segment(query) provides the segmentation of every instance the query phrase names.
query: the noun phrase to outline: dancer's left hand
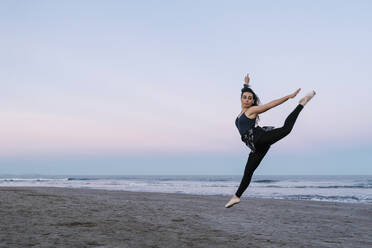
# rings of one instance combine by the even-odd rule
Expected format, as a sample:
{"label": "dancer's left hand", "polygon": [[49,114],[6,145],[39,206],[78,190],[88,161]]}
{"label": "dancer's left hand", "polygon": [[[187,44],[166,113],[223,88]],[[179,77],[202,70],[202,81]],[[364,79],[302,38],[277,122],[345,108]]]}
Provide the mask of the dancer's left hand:
{"label": "dancer's left hand", "polygon": [[250,80],[248,72],[244,79],[245,85],[247,85],[248,87]]}
{"label": "dancer's left hand", "polygon": [[290,98],[292,98],[296,97],[296,96],[299,92],[299,91],[302,89],[300,88],[298,89],[293,93],[287,96]]}

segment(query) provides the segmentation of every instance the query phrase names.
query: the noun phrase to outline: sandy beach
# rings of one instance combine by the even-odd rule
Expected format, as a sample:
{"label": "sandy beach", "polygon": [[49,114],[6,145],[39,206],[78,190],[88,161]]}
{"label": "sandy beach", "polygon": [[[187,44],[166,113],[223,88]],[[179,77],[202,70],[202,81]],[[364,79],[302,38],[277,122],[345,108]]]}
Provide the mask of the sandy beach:
{"label": "sandy beach", "polygon": [[277,247],[372,247],[372,204],[354,204],[308,201],[247,198],[243,197],[241,203],[227,210],[223,207],[230,197],[158,193],[139,193],[135,192],[47,187],[0,187],[0,247],[154,247]]}

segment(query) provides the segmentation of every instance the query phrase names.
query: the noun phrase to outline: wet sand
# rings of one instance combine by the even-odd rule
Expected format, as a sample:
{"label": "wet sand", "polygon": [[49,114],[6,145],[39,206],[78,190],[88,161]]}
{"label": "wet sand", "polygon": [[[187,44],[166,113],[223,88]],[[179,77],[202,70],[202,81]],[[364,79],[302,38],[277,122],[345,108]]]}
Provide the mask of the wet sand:
{"label": "wet sand", "polygon": [[139,193],[135,192],[43,187],[0,187],[0,247],[147,247],[158,248],[169,247],[295,247],[354,247],[372,247],[372,204],[354,204],[291,200],[284,200],[249,198],[242,198],[241,203],[229,209],[223,208],[230,197],[158,193]]}

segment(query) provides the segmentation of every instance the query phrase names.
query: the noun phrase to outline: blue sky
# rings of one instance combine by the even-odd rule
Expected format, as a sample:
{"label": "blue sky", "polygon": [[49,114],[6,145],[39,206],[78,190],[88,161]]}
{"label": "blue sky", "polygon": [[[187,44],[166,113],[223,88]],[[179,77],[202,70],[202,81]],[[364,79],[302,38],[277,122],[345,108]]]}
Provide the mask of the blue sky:
{"label": "blue sky", "polygon": [[273,146],[257,171],[262,174],[372,174],[371,111],[372,101],[369,95],[371,91],[372,25],[372,4],[368,1],[236,1],[232,2],[222,1],[1,1],[0,6],[0,78],[1,88],[0,173],[95,174],[239,174],[243,172],[249,150],[244,146],[234,125],[235,116],[240,113],[240,92],[245,72],[251,74],[251,85],[264,103],[288,95],[301,86],[299,96],[261,115],[260,126],[271,125],[279,127],[304,94],[313,89],[318,93],[301,113],[291,134]]}

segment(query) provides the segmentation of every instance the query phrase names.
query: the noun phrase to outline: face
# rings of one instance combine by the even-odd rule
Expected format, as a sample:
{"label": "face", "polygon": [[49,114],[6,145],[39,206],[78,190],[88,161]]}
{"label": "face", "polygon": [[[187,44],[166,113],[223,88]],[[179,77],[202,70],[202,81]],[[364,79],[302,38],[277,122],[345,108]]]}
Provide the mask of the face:
{"label": "face", "polygon": [[253,105],[254,101],[254,98],[252,93],[248,92],[244,92],[241,98],[241,103],[243,108],[247,108]]}

